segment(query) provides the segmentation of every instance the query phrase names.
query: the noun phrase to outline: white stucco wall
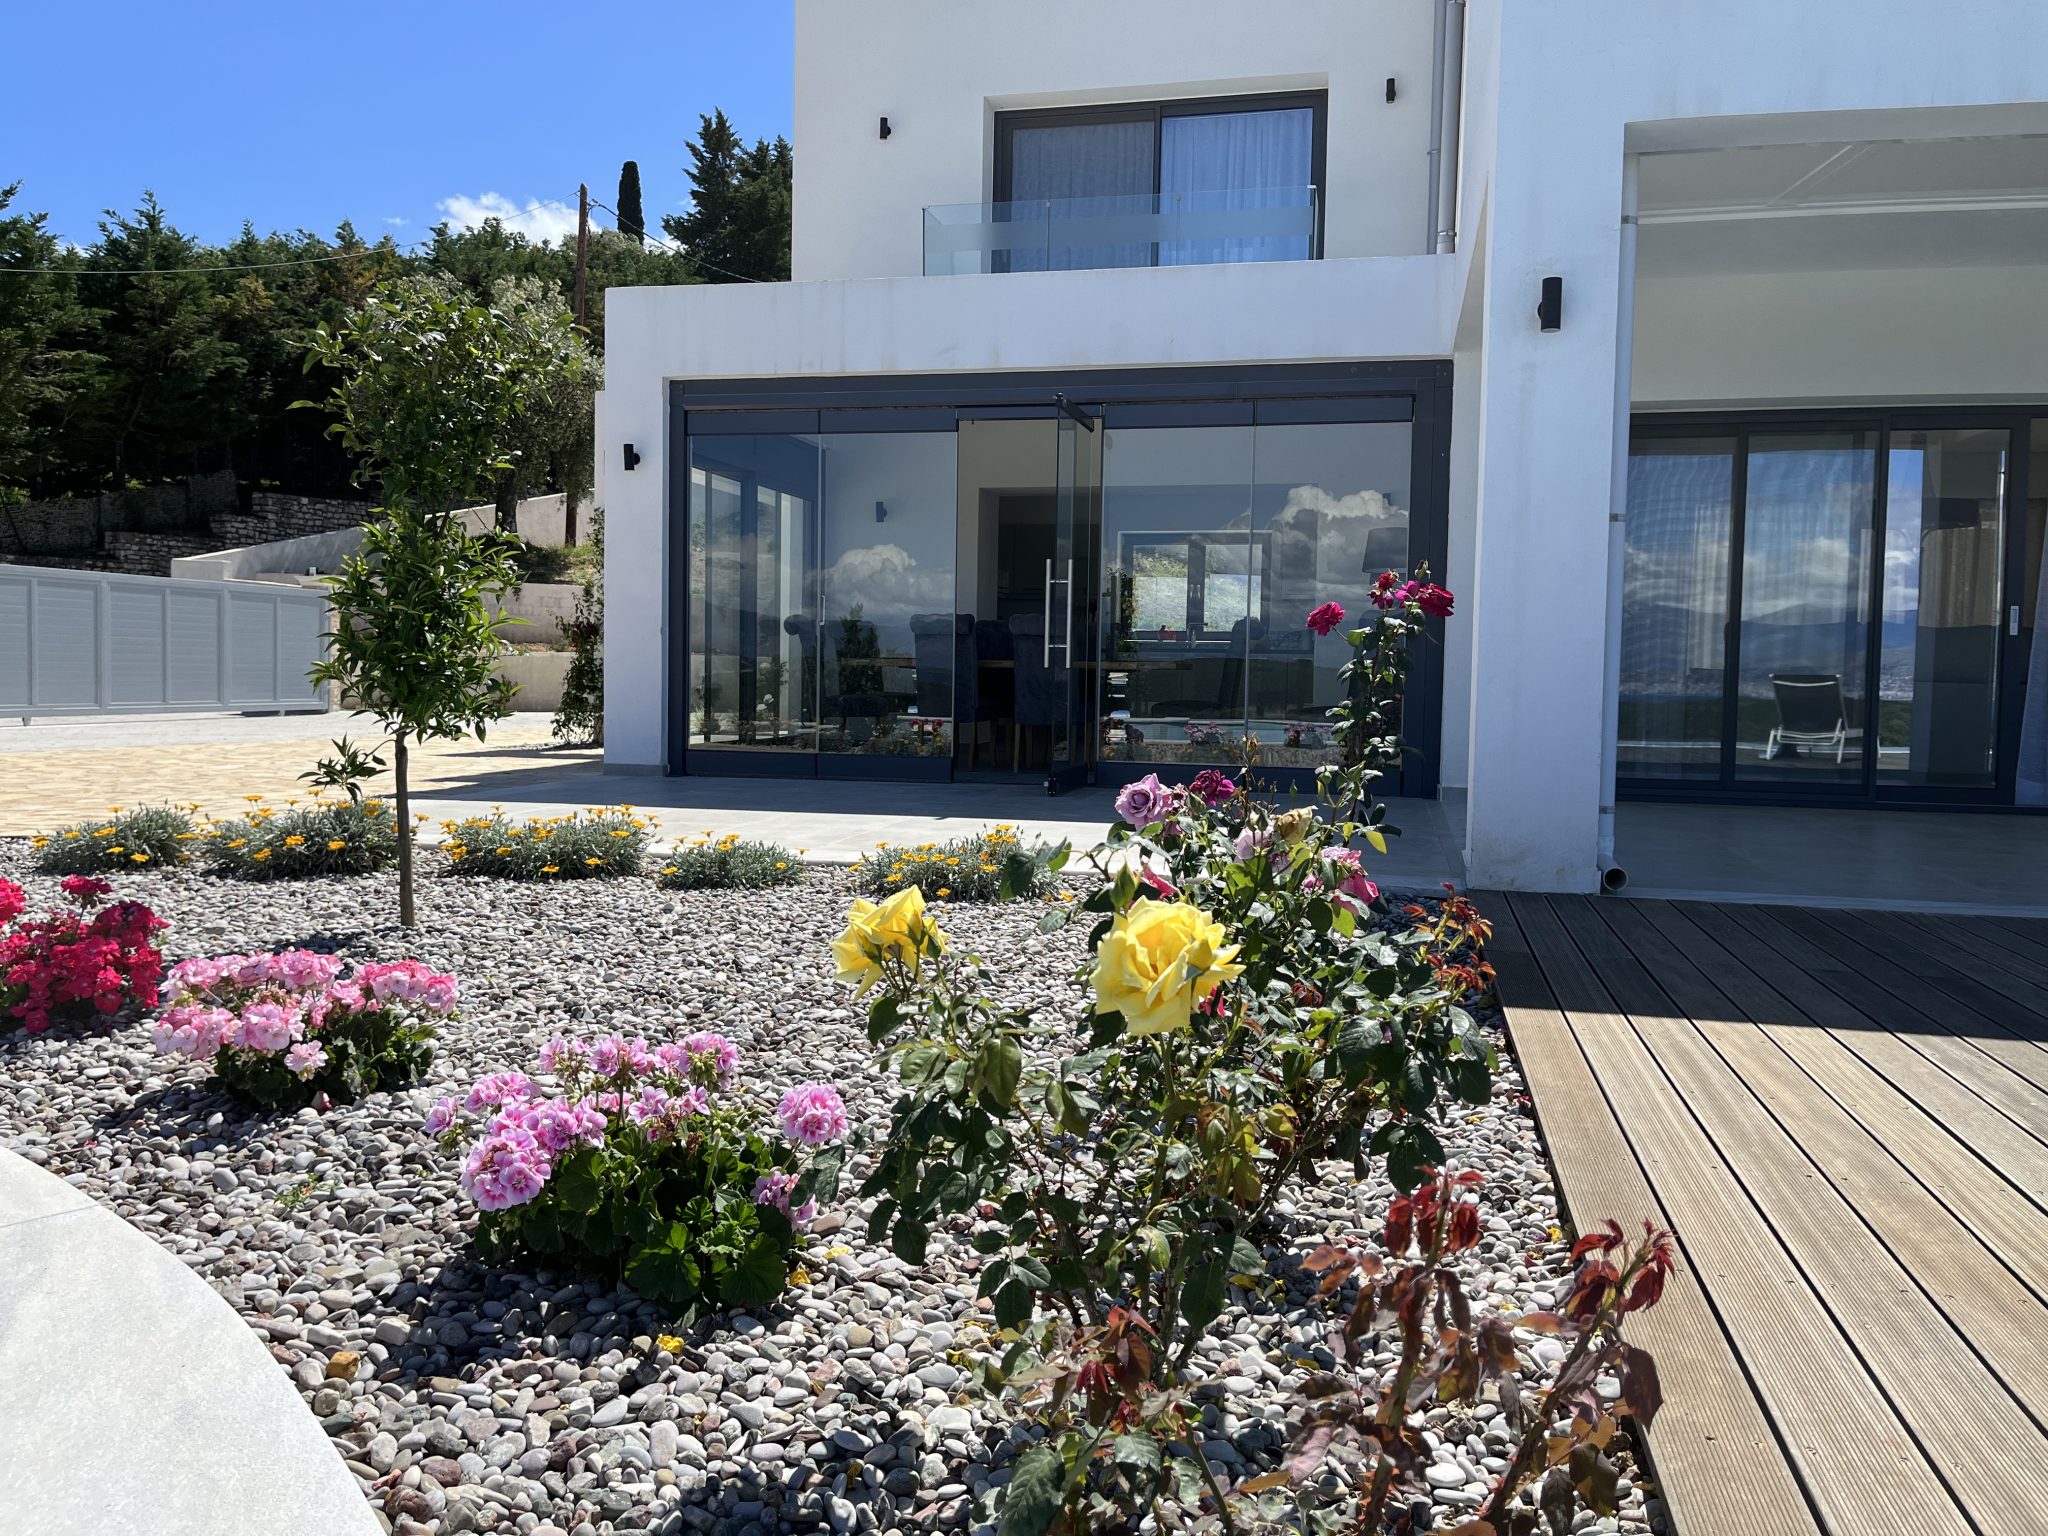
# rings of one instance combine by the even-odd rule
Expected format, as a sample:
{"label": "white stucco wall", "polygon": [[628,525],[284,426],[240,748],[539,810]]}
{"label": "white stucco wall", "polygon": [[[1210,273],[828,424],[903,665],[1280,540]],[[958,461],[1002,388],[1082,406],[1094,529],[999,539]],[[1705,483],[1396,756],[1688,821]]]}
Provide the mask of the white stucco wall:
{"label": "white stucco wall", "polygon": [[[1949,130],[1964,116],[1977,131],[2019,131],[2048,99],[2048,10],[2014,1],[1967,8],[1927,6],[1919,0],[1833,0],[1790,7],[1777,0],[1695,0],[1649,6],[1637,0],[1554,0],[1543,6],[1474,0],[1474,27],[1496,31],[1498,88],[1491,139],[1467,164],[1491,164],[1491,187],[1466,196],[1468,210],[1484,204],[1484,353],[1479,368],[1478,531],[1471,602],[1473,659],[1467,862],[1474,886],[1593,890],[1601,796],[1603,600],[1616,413],[1613,406],[1622,153],[1625,148],[1709,147],[1735,142],[1821,142]],[[1544,335],[1532,314],[1541,278],[1553,273],[1565,279],[1564,329]],[[1947,106],[1972,110],[1917,120],[1912,114]]]}
{"label": "white stucco wall", "polygon": [[1949,401],[2048,400],[2048,265],[1647,277],[1638,285],[1632,395],[1639,407],[1804,403],[1939,403]]}
{"label": "white stucco wall", "polygon": [[[1326,249],[1331,256],[1394,255],[1426,251],[1433,19],[1431,0],[1290,0],[1284,5],[1255,5],[1236,0],[1035,0],[1030,4],[963,3],[959,0],[798,0],[796,22],[794,275],[798,280],[913,275],[922,272],[922,210],[929,205],[983,202],[991,196],[994,111],[1320,88],[1329,90]],[[1394,103],[1384,100],[1389,75],[1398,82]],[[878,137],[882,116],[890,118],[891,138]]]}

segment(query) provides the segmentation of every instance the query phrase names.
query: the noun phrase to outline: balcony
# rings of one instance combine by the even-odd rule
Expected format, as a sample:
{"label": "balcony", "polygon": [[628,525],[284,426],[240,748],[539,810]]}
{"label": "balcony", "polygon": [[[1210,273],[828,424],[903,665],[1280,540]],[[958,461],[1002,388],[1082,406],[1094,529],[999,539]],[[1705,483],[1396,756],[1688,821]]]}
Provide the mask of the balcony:
{"label": "balcony", "polygon": [[926,276],[1009,272],[1193,265],[1314,259],[1320,252],[1320,204],[1316,186],[1277,187],[929,206],[924,211],[923,271]]}

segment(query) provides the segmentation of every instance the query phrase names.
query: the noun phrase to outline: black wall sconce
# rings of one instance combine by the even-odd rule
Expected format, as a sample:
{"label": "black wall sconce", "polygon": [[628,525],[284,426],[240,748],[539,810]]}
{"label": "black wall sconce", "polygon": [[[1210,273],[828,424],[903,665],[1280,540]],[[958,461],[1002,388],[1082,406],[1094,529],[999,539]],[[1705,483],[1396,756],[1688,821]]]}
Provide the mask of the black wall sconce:
{"label": "black wall sconce", "polygon": [[888,510],[884,501],[878,499],[875,503],[875,519],[878,524],[885,522],[888,514]]}
{"label": "black wall sconce", "polygon": [[888,116],[881,116],[879,120],[879,139],[886,141],[891,137],[892,130]]}
{"label": "black wall sconce", "polygon": [[1563,282],[1561,276],[1547,276],[1542,279],[1539,303],[1536,310],[1540,328],[1544,332],[1555,332],[1561,330]]}
{"label": "black wall sconce", "polygon": [[641,456],[632,443],[625,443],[623,447],[623,469],[629,472],[636,469],[641,460]]}
{"label": "black wall sconce", "polygon": [[1396,77],[1387,77],[1385,84],[1385,99],[1387,103],[1395,103],[1397,96]]}

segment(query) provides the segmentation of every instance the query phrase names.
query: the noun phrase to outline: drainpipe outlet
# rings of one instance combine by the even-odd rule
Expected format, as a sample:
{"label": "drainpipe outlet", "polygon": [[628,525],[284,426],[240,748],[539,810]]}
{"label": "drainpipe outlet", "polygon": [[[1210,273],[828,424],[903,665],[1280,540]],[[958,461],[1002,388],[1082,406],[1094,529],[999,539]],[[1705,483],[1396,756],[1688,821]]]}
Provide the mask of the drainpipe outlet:
{"label": "drainpipe outlet", "polygon": [[1618,894],[1626,887],[1628,880],[1627,872],[1618,865],[1608,865],[1602,869],[1600,876],[1600,889],[1603,894],[1613,895]]}

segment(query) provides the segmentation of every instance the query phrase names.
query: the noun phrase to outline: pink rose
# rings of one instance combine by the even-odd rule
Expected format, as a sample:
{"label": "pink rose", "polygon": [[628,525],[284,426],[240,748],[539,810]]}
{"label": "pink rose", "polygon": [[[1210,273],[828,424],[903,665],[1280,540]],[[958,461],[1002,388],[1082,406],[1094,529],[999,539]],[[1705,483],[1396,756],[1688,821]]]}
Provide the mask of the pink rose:
{"label": "pink rose", "polygon": [[1326,637],[1336,630],[1345,618],[1345,611],[1337,602],[1324,602],[1307,615],[1306,626],[1320,636]]}

